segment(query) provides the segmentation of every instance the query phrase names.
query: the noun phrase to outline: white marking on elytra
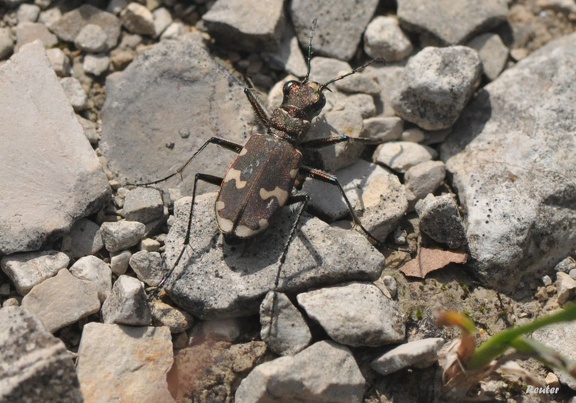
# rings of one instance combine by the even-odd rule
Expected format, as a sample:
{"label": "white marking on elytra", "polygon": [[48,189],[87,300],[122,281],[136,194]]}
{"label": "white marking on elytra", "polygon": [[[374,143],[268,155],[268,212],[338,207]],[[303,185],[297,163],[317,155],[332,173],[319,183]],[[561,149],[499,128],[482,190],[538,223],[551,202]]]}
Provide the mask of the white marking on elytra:
{"label": "white marking on elytra", "polygon": [[236,182],[236,187],[237,189],[241,189],[245,187],[247,183],[247,181],[243,181],[240,179],[241,173],[241,171],[234,169],[230,168],[232,169],[229,169],[223,181],[225,183],[230,182],[228,181],[235,180]]}
{"label": "white marking on elytra", "polygon": [[291,178],[295,178],[299,170],[297,169],[292,169],[294,170],[290,170],[289,174]]}
{"label": "white marking on elytra", "polygon": [[264,219],[260,219],[259,222],[259,227],[256,229],[252,229],[247,226],[242,225],[238,225],[235,231],[235,235],[241,238],[246,238],[251,237],[261,232],[269,226],[269,224],[268,220]]}
{"label": "white marking on elytra", "polygon": [[260,189],[260,197],[264,200],[265,200],[272,197],[276,197],[280,206],[283,206],[288,198],[289,194],[288,191],[284,190],[277,186],[274,190],[270,191],[267,190],[263,188]]}
{"label": "white marking on elytra", "polygon": [[217,217],[217,223],[222,233],[229,233],[233,230],[234,225],[233,221],[228,219],[224,218],[218,214]]}
{"label": "white marking on elytra", "polygon": [[248,151],[246,147],[242,148],[242,149],[239,154],[239,156],[243,156],[243,155],[247,154]]}

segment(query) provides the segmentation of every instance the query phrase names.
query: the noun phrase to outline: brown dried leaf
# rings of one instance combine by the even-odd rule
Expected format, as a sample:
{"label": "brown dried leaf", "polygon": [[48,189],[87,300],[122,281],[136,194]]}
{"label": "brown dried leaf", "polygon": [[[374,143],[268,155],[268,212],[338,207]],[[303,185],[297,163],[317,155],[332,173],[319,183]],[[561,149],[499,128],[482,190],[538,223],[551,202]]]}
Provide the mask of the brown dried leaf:
{"label": "brown dried leaf", "polygon": [[415,277],[423,279],[429,273],[444,267],[451,263],[461,264],[466,263],[468,256],[465,252],[459,251],[451,251],[421,247],[416,258],[410,261],[399,270],[407,276]]}

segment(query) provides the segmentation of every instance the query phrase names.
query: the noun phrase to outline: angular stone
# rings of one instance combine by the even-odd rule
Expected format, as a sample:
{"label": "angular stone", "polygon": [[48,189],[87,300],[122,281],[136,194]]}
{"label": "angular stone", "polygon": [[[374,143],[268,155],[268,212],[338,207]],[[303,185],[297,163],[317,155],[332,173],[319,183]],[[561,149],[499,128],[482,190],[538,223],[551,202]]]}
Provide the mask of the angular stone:
{"label": "angular stone", "polygon": [[478,53],[482,62],[484,75],[491,81],[495,79],[501,72],[504,68],[508,60],[509,51],[498,34],[487,33],[477,36],[467,43],[467,46],[477,50]]}
{"label": "angular stone", "polygon": [[129,262],[130,266],[136,274],[139,280],[150,286],[157,286],[163,278],[163,272],[162,259],[159,252],[138,251],[132,255]]}
{"label": "angular stone", "polygon": [[457,203],[450,194],[446,194],[439,196],[435,196],[430,193],[427,197],[421,200],[416,203],[416,211],[420,219],[419,227],[421,231],[429,236],[437,242],[443,243],[447,244],[449,248],[458,248],[466,244],[467,241],[464,227]]}
{"label": "angular stone", "polygon": [[82,281],[74,276],[66,269],[61,269],[55,277],[46,280],[32,289],[22,300],[22,307],[25,308],[41,320],[47,330],[53,333],[58,330],[94,313],[98,312],[100,308],[100,302],[98,297],[98,293],[95,287]]}
{"label": "angular stone", "polygon": [[144,238],[146,231],[146,226],[140,222],[130,221],[119,221],[117,222],[106,222],[102,224],[100,228],[104,244],[107,250],[111,252],[116,252],[136,245],[140,240]]}
{"label": "angular stone", "polygon": [[[403,27],[411,31],[429,34],[445,43],[454,45],[463,43],[474,35],[488,30],[506,21],[508,10],[507,0],[485,0],[480,3],[474,0],[466,0],[455,2],[449,1],[433,2],[417,0],[399,0],[397,13]],[[458,24],[449,23],[458,20]]]}
{"label": "angular stone", "polygon": [[70,259],[66,254],[55,251],[42,251],[35,252],[15,254],[3,257],[0,262],[0,265],[5,274],[11,279],[20,295],[26,295],[32,288],[45,280],[54,276],[62,269],[64,269],[68,266]]}
{"label": "angular stone", "polygon": [[210,34],[225,46],[248,51],[275,51],[279,49],[281,40],[286,24],[283,8],[285,3],[281,0],[218,0],[202,18]]}
{"label": "angular stone", "polygon": [[257,366],[241,383],[235,395],[235,400],[239,402],[292,401],[328,403],[361,403],[364,392],[365,381],[351,352],[347,348],[328,341],[321,341],[316,343],[294,356],[282,357]]}
{"label": "angular stone", "polygon": [[309,317],[319,323],[334,341],[351,346],[369,346],[373,347],[400,342],[405,338],[405,325],[403,315],[395,302],[387,298],[375,285],[367,283],[351,283],[343,285],[324,288],[297,295],[298,304],[303,307]]}
{"label": "angular stone", "polygon": [[425,198],[430,193],[434,193],[444,180],[446,172],[445,164],[441,161],[426,161],[409,168],[404,175],[406,189],[409,194],[409,201],[413,201],[414,204],[417,200]]}
{"label": "angular stone", "polygon": [[[279,259],[294,221],[296,212],[285,209],[263,234],[257,237],[251,242],[232,244],[225,243],[219,232],[214,215],[215,193],[197,196],[192,220],[191,245],[187,246],[180,263],[166,282],[165,290],[178,305],[196,316],[213,319],[243,316],[257,313],[262,299],[273,286]],[[282,270],[279,289],[284,292],[296,292],[323,284],[331,284],[354,279],[374,279],[378,278],[383,266],[384,258],[377,250],[373,248],[365,237],[357,232],[329,227],[317,219],[304,216],[291,243]],[[172,268],[177,257],[181,252],[189,215],[191,198],[184,198],[175,203],[175,221],[166,240],[165,267]]]}
{"label": "angular stone", "polygon": [[107,48],[107,43],[106,45],[107,37],[106,33],[99,25],[93,24],[86,24],[80,31],[76,37],[74,41],[75,46],[79,49],[84,51],[88,53],[97,53],[105,51]]}
{"label": "angular stone", "polygon": [[266,342],[269,348],[277,354],[282,355],[293,355],[301,351],[309,345],[312,339],[310,330],[303,316],[286,295],[282,293],[277,293],[276,300],[274,304],[274,313],[271,317],[271,306],[274,299],[274,294],[272,291],[267,294],[260,307],[261,339]]}
{"label": "angular stone", "polygon": [[132,33],[151,36],[155,36],[156,31],[155,29],[153,15],[145,6],[135,2],[131,2],[122,12],[120,17],[122,25],[126,30]]}
{"label": "angular stone", "polygon": [[103,243],[100,231],[100,227],[95,223],[87,219],[81,219],[74,223],[69,234],[65,238],[69,238],[69,248],[65,249],[64,250],[70,253],[73,258],[79,258],[81,257],[95,254],[103,248]]}
{"label": "angular stone", "polygon": [[47,48],[55,46],[58,42],[58,38],[48,30],[48,29],[44,24],[32,22],[25,22],[18,24],[15,30],[16,34],[16,46],[15,51],[17,51],[23,46],[38,40]]}
{"label": "angular stone", "polygon": [[382,375],[386,375],[414,365],[418,368],[425,368],[432,365],[438,359],[437,352],[444,343],[444,339],[440,338],[430,338],[409,342],[401,345],[391,350],[372,361],[371,366],[373,369]]}
{"label": "angular stone", "polygon": [[525,275],[533,280],[552,270],[559,261],[572,254],[576,245],[576,211],[573,207],[576,199],[576,187],[572,178],[576,175],[574,132],[573,118],[576,114],[576,104],[572,101],[576,90],[572,64],[576,57],[576,33],[549,43],[514,66],[484,88],[466,109],[442,148],[442,157],[451,175],[461,203],[467,213],[465,217],[468,243],[472,260],[467,264],[475,268],[477,275],[487,283],[501,291],[514,289]]}
{"label": "angular stone", "polygon": [[71,77],[65,77],[60,80],[61,84],[71,105],[74,109],[74,111],[78,112],[83,110],[87,108],[87,103],[88,99],[87,95],[78,79]]}
{"label": "angular stone", "polygon": [[22,307],[11,306],[0,309],[0,365],[0,400],[4,402],[34,402],[46,401],[61,402],[84,402],[76,374],[73,361],[63,342],[49,333],[38,319]]}
{"label": "angular stone", "polygon": [[171,333],[175,334],[183,332],[192,327],[193,323],[193,317],[186,312],[155,299],[150,301],[149,305],[152,319],[154,326],[165,326],[169,328]]}
{"label": "angular stone", "polygon": [[385,165],[394,170],[403,173],[409,169],[421,163],[429,161],[437,157],[437,152],[432,148],[427,146],[409,142],[398,141],[383,144],[378,147],[374,155],[376,162]]}
{"label": "angular stone", "polygon": [[83,396],[86,401],[126,401],[175,402],[168,391],[167,374],[173,363],[173,357],[171,335],[167,327],[136,327],[94,323],[89,323],[84,326],[78,353],[77,371]]}
{"label": "angular stone", "polygon": [[118,276],[125,274],[129,266],[129,261],[132,255],[132,253],[128,250],[124,250],[117,253],[111,253],[111,260],[110,265],[113,273]]}
{"label": "angular stone", "polygon": [[116,46],[120,33],[120,21],[115,15],[99,9],[89,4],[85,4],[65,14],[50,26],[51,31],[61,39],[68,42],[74,42],[77,36],[86,25],[91,24],[100,26],[107,36],[106,45],[110,50]]}
{"label": "angular stone", "polygon": [[124,216],[127,220],[145,223],[152,221],[163,216],[163,210],[164,206],[161,192],[157,189],[144,187],[138,187],[126,193],[123,209]]}
{"label": "angular stone", "polygon": [[79,279],[85,281],[96,289],[100,302],[103,303],[110,294],[112,287],[112,272],[109,266],[102,260],[94,256],[85,256],[76,261],[70,268],[70,273]]}
{"label": "angular stone", "polygon": [[388,62],[395,62],[403,60],[411,54],[413,49],[412,45],[410,41],[400,28],[397,18],[386,16],[378,16],[371,21],[364,34],[364,50],[371,58],[382,58]]}
{"label": "angular stone", "polygon": [[414,123],[426,130],[438,130],[447,128],[453,125],[461,112],[473,95],[480,83],[482,70],[482,64],[477,52],[470,48],[463,46],[453,46],[444,48],[427,47],[410,59],[405,67],[400,85],[396,87],[392,96],[392,105],[397,114],[404,119]]}
{"label": "angular stone", "polygon": [[[102,138],[99,145],[111,171],[117,175],[122,183],[136,183],[149,182],[164,177],[180,168],[203,143],[213,136],[224,136],[229,140],[242,143],[250,131],[246,122],[254,116],[240,82],[234,78],[209,55],[199,34],[188,34],[174,41],[163,41],[147,52],[122,72],[108,76],[106,84],[107,96],[102,112]],[[199,155],[183,174],[183,179],[179,175],[156,185],[160,189],[180,188],[184,194],[191,194],[195,172],[213,172],[214,166],[220,166],[222,176],[235,155],[212,145]],[[126,119],[126,116],[146,116],[146,119]],[[142,136],[145,132],[146,141]]]}
{"label": "angular stone", "polygon": [[146,295],[140,281],[132,277],[121,275],[114,283],[111,293],[102,306],[102,315],[104,323],[112,323],[133,326],[148,326],[151,322],[151,316]]}
{"label": "angular stone", "polygon": [[11,34],[10,30],[7,28],[0,28],[0,60],[4,60],[6,58],[11,55],[14,50],[14,41]]}
{"label": "angular stone", "polygon": [[65,77],[70,75],[70,62],[67,55],[59,48],[53,48],[45,50],[51,65],[58,77]]}

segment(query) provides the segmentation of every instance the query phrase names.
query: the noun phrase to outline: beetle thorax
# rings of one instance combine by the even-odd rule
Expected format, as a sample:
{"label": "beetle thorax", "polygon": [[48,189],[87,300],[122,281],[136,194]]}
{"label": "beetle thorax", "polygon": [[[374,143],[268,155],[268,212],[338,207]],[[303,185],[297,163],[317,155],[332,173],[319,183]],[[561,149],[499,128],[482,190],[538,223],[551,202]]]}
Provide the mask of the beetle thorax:
{"label": "beetle thorax", "polygon": [[310,127],[310,121],[291,116],[288,112],[279,108],[273,111],[270,121],[271,125],[270,129],[272,134],[277,136],[294,140],[301,140],[307,133]]}

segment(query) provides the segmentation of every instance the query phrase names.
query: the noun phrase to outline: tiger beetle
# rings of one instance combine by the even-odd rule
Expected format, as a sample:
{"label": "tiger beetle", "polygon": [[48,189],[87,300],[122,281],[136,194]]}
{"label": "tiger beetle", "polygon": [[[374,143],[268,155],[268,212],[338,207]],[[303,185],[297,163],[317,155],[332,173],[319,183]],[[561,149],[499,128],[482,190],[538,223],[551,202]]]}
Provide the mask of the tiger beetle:
{"label": "tiger beetle", "polygon": [[168,274],[162,279],[156,290],[161,289],[179,263],[190,240],[192,219],[198,180],[218,186],[219,190],[215,203],[215,213],[218,227],[227,243],[250,239],[266,230],[285,205],[300,204],[280,256],[274,282],[268,336],[271,332],[282,267],[301,218],[310,199],[309,195],[299,192],[306,178],[311,178],[336,186],[344,199],[353,221],[372,242],[379,245],[379,241],[362,225],[336,176],[303,164],[303,149],[317,149],[343,142],[359,142],[367,144],[376,144],[373,140],[342,135],[312,140],[305,140],[313,118],[319,115],[326,103],[325,92],[329,85],[361,70],[379,59],[374,59],[323,84],[310,80],[313,28],[311,32],[307,55],[307,73],[303,79],[287,81],[283,86],[283,100],[281,106],[269,114],[262,103],[249,88],[245,88],[245,94],[259,120],[267,130],[266,134],[254,134],[242,145],[217,137],[210,138],[175,172],[161,179],[141,185],[157,184],[181,173],[186,166],[210,144],[215,144],[238,154],[223,178],[198,172],[195,177],[184,245]]}

